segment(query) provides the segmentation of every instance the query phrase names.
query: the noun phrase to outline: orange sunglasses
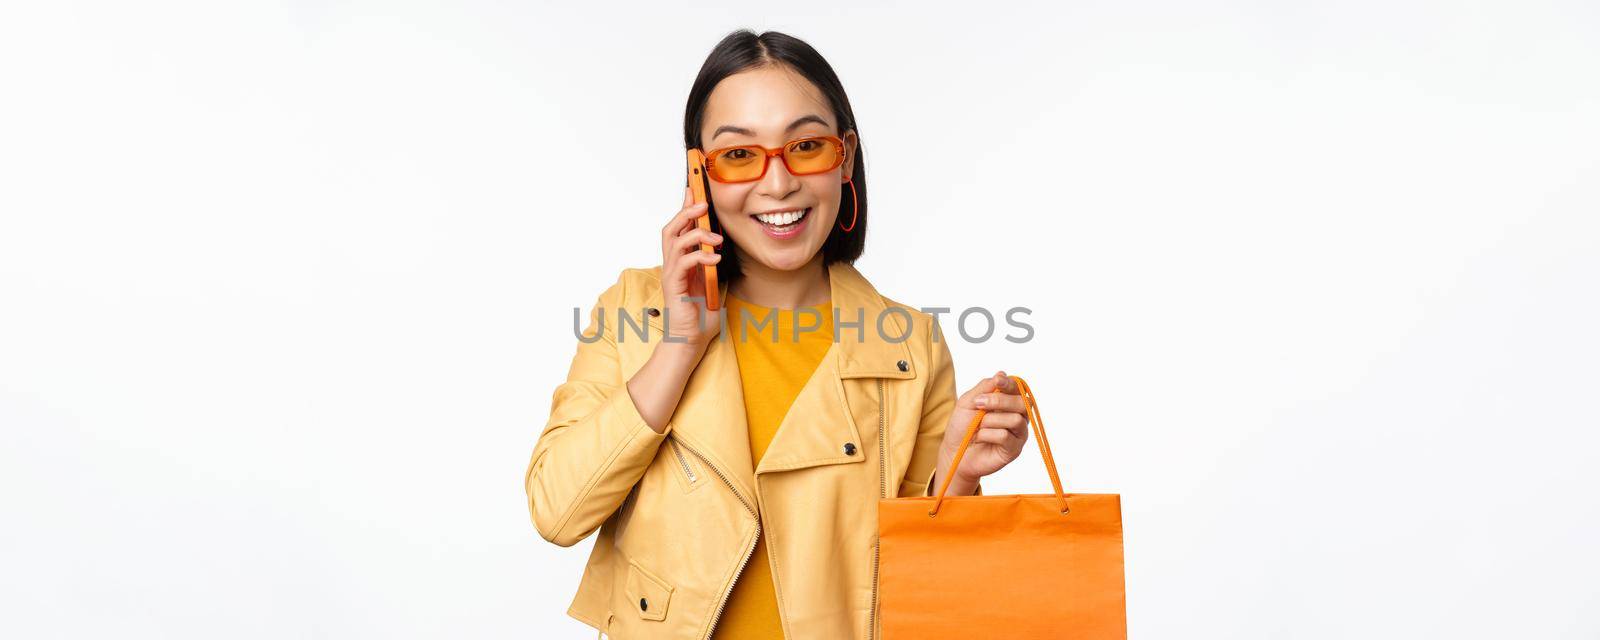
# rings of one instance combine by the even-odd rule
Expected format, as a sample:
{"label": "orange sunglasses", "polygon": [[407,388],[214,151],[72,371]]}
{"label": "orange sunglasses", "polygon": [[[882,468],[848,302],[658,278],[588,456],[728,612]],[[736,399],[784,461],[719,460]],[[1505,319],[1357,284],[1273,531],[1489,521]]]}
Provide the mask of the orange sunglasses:
{"label": "orange sunglasses", "polygon": [[735,183],[759,180],[764,176],[771,157],[780,156],[791,175],[808,175],[826,172],[840,166],[844,159],[844,144],[837,136],[824,135],[804,137],[789,141],[780,148],[774,149],[756,145],[742,145],[719,148],[706,153],[707,176],[714,180],[725,183]]}

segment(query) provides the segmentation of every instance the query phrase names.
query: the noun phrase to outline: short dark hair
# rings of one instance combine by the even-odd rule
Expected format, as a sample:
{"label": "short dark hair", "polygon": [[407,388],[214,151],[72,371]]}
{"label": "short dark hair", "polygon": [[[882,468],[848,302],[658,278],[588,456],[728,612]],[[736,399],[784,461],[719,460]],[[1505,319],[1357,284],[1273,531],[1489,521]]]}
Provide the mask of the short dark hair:
{"label": "short dark hair", "polygon": [[[787,66],[803,76],[818,88],[831,106],[840,134],[854,130],[856,135],[851,181],[855,187],[855,223],[850,232],[843,232],[836,223],[821,248],[825,265],[840,261],[851,265],[863,252],[868,219],[868,191],[865,176],[864,152],[859,132],[847,94],[832,67],[812,46],[797,38],[774,30],[757,34],[746,28],[729,34],[716,45],[706,59],[689,92],[684,121],[685,149],[702,148],[701,132],[706,104],[715,86],[724,79],[739,72],[765,66]],[[719,277],[730,282],[741,275],[739,261],[732,249],[734,245],[731,237],[724,234],[723,259],[717,265]],[[838,211],[841,221],[847,212],[850,195],[847,185],[842,191]],[[714,204],[711,210],[715,221]]]}

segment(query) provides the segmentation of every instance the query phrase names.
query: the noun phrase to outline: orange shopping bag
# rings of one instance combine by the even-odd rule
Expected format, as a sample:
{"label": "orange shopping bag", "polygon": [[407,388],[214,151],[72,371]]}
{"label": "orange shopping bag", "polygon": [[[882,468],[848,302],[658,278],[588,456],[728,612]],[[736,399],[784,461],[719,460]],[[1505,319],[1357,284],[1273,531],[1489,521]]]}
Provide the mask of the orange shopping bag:
{"label": "orange shopping bag", "polygon": [[[887,498],[879,500],[880,575],[879,617],[883,640],[913,640],[991,638],[1126,639],[1123,550],[1119,494],[1064,494],[1034,397],[1025,380],[1011,375],[1027,404],[1032,428],[1055,494],[956,496],[944,497],[952,475],[947,469],[936,497]],[[956,469],[985,412],[978,411],[950,464]]]}

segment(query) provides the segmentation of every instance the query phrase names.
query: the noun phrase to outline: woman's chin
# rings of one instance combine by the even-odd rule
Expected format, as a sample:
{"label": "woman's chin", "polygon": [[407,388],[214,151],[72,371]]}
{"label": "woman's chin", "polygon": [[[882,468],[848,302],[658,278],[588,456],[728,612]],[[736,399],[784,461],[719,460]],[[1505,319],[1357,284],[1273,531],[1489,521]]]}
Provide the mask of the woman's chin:
{"label": "woman's chin", "polygon": [[754,258],[769,269],[779,271],[791,271],[803,268],[809,264],[820,249],[820,244],[814,249],[809,249],[809,242],[805,247],[786,247],[779,249],[762,247]]}

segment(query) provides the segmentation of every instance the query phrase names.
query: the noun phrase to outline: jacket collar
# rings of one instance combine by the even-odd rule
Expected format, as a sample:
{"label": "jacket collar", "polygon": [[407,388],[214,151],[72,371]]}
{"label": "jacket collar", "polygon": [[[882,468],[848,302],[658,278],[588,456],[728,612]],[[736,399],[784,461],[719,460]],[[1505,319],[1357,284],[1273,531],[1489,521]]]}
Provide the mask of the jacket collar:
{"label": "jacket collar", "polygon": [[[912,317],[903,310],[892,312],[882,296],[851,264],[835,263],[828,266],[831,301],[837,315],[838,338],[796,398],[756,469],[752,463],[742,385],[733,344],[726,327],[707,349],[687,384],[671,422],[671,433],[708,458],[744,496],[755,496],[753,475],[833,464],[859,463],[866,460],[865,437],[876,440],[878,424],[859,425],[848,398],[863,416],[876,416],[878,399],[871,385],[846,385],[844,381],[865,378],[911,379],[918,375],[908,345]],[[663,333],[662,317],[647,315],[651,339],[659,340]],[[652,287],[647,306],[662,309],[660,287]],[[722,282],[719,288],[725,300],[728,283]],[[846,453],[846,443],[853,444],[852,453]]]}

